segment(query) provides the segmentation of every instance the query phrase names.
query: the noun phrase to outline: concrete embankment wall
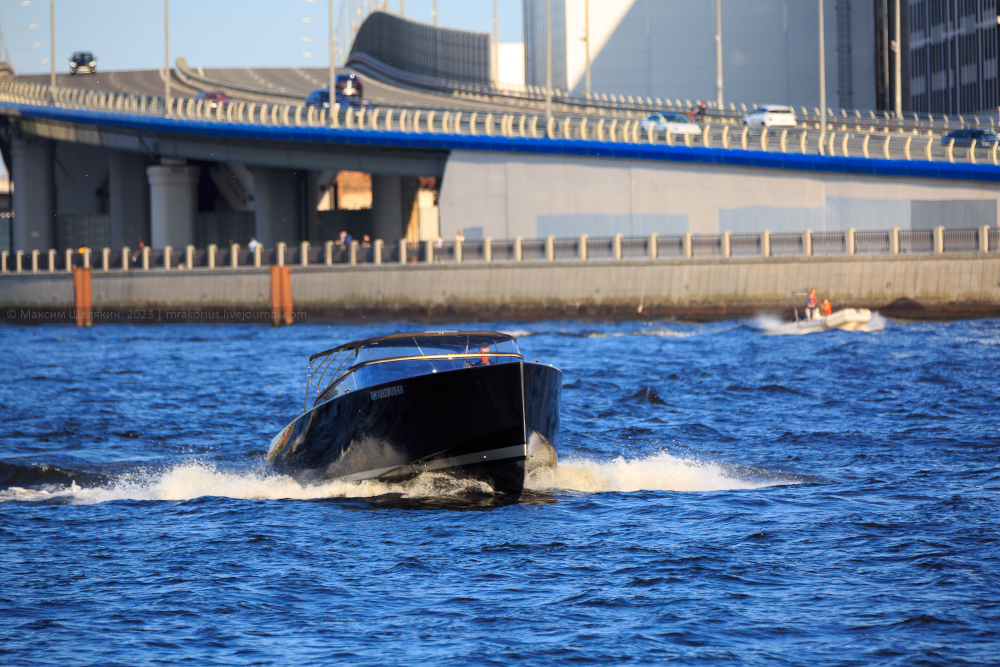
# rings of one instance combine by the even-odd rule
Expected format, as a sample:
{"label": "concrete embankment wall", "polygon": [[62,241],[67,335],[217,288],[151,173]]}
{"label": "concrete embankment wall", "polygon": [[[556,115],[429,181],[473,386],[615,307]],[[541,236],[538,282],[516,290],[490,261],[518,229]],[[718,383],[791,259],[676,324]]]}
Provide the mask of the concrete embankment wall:
{"label": "concrete embankment wall", "polygon": [[[381,265],[291,268],[294,310],[299,321],[398,317],[437,320],[594,316],[635,317],[641,303],[643,316],[710,318],[751,315],[762,312],[788,313],[792,305],[790,293],[814,287],[837,308],[849,306],[874,308],[890,315],[919,318],[1000,316],[1000,255],[978,254],[808,258],[575,261],[550,262]],[[267,321],[270,311],[270,280],[267,268],[127,272],[93,272],[94,321]],[[74,307],[72,277],[68,274],[31,273],[0,276],[0,315],[7,321],[58,321],[68,317]]]}

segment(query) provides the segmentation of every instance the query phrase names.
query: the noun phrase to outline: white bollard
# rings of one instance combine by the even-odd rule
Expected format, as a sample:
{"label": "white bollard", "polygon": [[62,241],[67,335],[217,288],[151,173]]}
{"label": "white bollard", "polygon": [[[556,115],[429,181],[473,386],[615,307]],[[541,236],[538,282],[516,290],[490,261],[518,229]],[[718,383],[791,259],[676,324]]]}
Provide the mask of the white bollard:
{"label": "white bollard", "polygon": [[381,239],[376,239],[373,244],[373,259],[375,264],[380,265],[382,262],[382,252],[384,244]]}

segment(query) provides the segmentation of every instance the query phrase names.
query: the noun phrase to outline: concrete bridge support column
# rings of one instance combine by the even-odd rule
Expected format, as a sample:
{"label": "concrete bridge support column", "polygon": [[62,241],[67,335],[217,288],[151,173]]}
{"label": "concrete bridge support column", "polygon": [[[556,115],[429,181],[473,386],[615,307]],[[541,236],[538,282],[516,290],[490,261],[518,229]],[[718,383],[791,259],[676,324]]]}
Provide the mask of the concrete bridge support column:
{"label": "concrete bridge support column", "polygon": [[109,151],[109,208],[111,232],[111,247],[117,249],[123,246],[137,249],[140,240],[147,244],[151,242],[150,225],[150,190],[147,172],[148,160],[143,154],[118,151]]}
{"label": "concrete bridge support column", "polygon": [[149,166],[146,170],[149,182],[151,244],[152,248],[163,248],[167,246],[182,248],[195,242],[195,221],[197,210],[197,187],[199,168],[187,165],[182,160],[164,159],[162,165]]}
{"label": "concrete bridge support column", "polygon": [[276,247],[279,242],[291,244],[300,242],[302,213],[300,209],[302,197],[299,173],[291,170],[254,166],[250,166],[250,170],[254,181],[254,194],[256,221],[256,239],[266,247]]}
{"label": "concrete bridge support column", "polygon": [[404,206],[403,177],[398,175],[372,174],[372,202],[373,238],[395,241],[406,236],[408,220],[404,219]]}
{"label": "concrete bridge support column", "polygon": [[55,228],[56,198],[54,164],[54,144],[46,141],[30,141],[14,138],[12,142],[12,177],[14,184],[13,208],[14,212],[12,250],[38,250],[45,251],[56,247]]}

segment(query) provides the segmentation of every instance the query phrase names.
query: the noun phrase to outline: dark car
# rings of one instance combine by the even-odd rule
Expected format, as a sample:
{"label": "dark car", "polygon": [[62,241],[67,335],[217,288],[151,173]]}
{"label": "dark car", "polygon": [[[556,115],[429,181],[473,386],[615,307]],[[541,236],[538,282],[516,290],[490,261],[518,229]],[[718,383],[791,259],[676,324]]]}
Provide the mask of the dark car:
{"label": "dark car", "polygon": [[96,59],[91,52],[75,52],[69,60],[71,75],[74,75],[83,70],[89,71],[92,74],[96,74]]}
{"label": "dark car", "polygon": [[231,102],[231,98],[224,92],[219,90],[201,90],[196,96],[195,100],[205,100],[205,105],[209,108],[215,108],[221,104]]}
{"label": "dark car", "polygon": [[350,73],[341,73],[336,76],[336,88],[338,101],[342,98],[363,98],[363,84],[356,74]]}
{"label": "dark car", "polygon": [[952,131],[943,136],[941,140],[941,146],[947,146],[953,138],[955,147],[968,147],[973,145],[978,146],[991,146],[1000,142],[1000,136],[995,132],[991,130],[966,128]]}
{"label": "dark car", "polygon": [[[343,73],[336,76],[336,101],[340,104],[349,104],[353,106],[363,105],[363,84],[356,74],[350,73]],[[306,106],[317,106],[325,108],[329,108],[329,88],[314,89],[306,99]]]}

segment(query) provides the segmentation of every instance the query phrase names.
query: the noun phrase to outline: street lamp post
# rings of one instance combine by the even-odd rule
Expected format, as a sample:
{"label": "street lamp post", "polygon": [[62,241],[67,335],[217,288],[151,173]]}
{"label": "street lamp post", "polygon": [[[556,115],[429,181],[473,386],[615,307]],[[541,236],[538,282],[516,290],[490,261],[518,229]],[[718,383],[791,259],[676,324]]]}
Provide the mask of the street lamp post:
{"label": "street lamp post", "polygon": [[334,21],[334,5],[333,0],[328,0],[329,10],[328,32],[329,44],[329,110],[330,108],[329,121],[331,126],[334,124],[336,96],[335,46]]}
{"label": "street lamp post", "polygon": [[716,0],[716,30],[715,39],[716,43],[717,75],[717,106],[720,111],[723,107],[723,62],[722,49],[721,18],[721,0]]}
{"label": "street lamp post", "polygon": [[585,47],[585,94],[589,100],[591,93],[591,65],[590,42],[589,19],[589,0],[584,0],[584,20],[585,24],[584,28],[583,39]]}
{"label": "street lamp post", "polygon": [[498,20],[498,0],[494,0],[493,33],[493,82],[496,86],[499,82],[499,43]]}
{"label": "street lamp post", "polygon": [[55,39],[54,16],[54,0],[50,0],[50,88],[53,92],[56,85],[55,58]]}
{"label": "street lamp post", "polygon": [[546,132],[547,136],[552,123],[552,62],[551,27],[551,0],[546,0],[546,105]]}
{"label": "street lamp post", "polygon": [[895,80],[895,89],[894,110],[897,118],[902,118],[901,65],[902,52],[901,29],[900,4],[899,0],[895,0],[895,14],[894,27],[895,39],[892,46],[895,56],[894,68]]}
{"label": "street lamp post", "polygon": [[820,153],[823,154],[824,150],[824,143],[827,127],[826,83],[825,80],[825,56],[824,33],[824,17],[823,0],[818,0],[819,18],[819,74],[821,118],[820,143]]}
{"label": "street lamp post", "polygon": [[171,96],[171,77],[170,64],[169,41],[169,0],[164,0],[164,31],[165,53],[164,82],[165,87],[164,94],[165,115],[170,116]]}

